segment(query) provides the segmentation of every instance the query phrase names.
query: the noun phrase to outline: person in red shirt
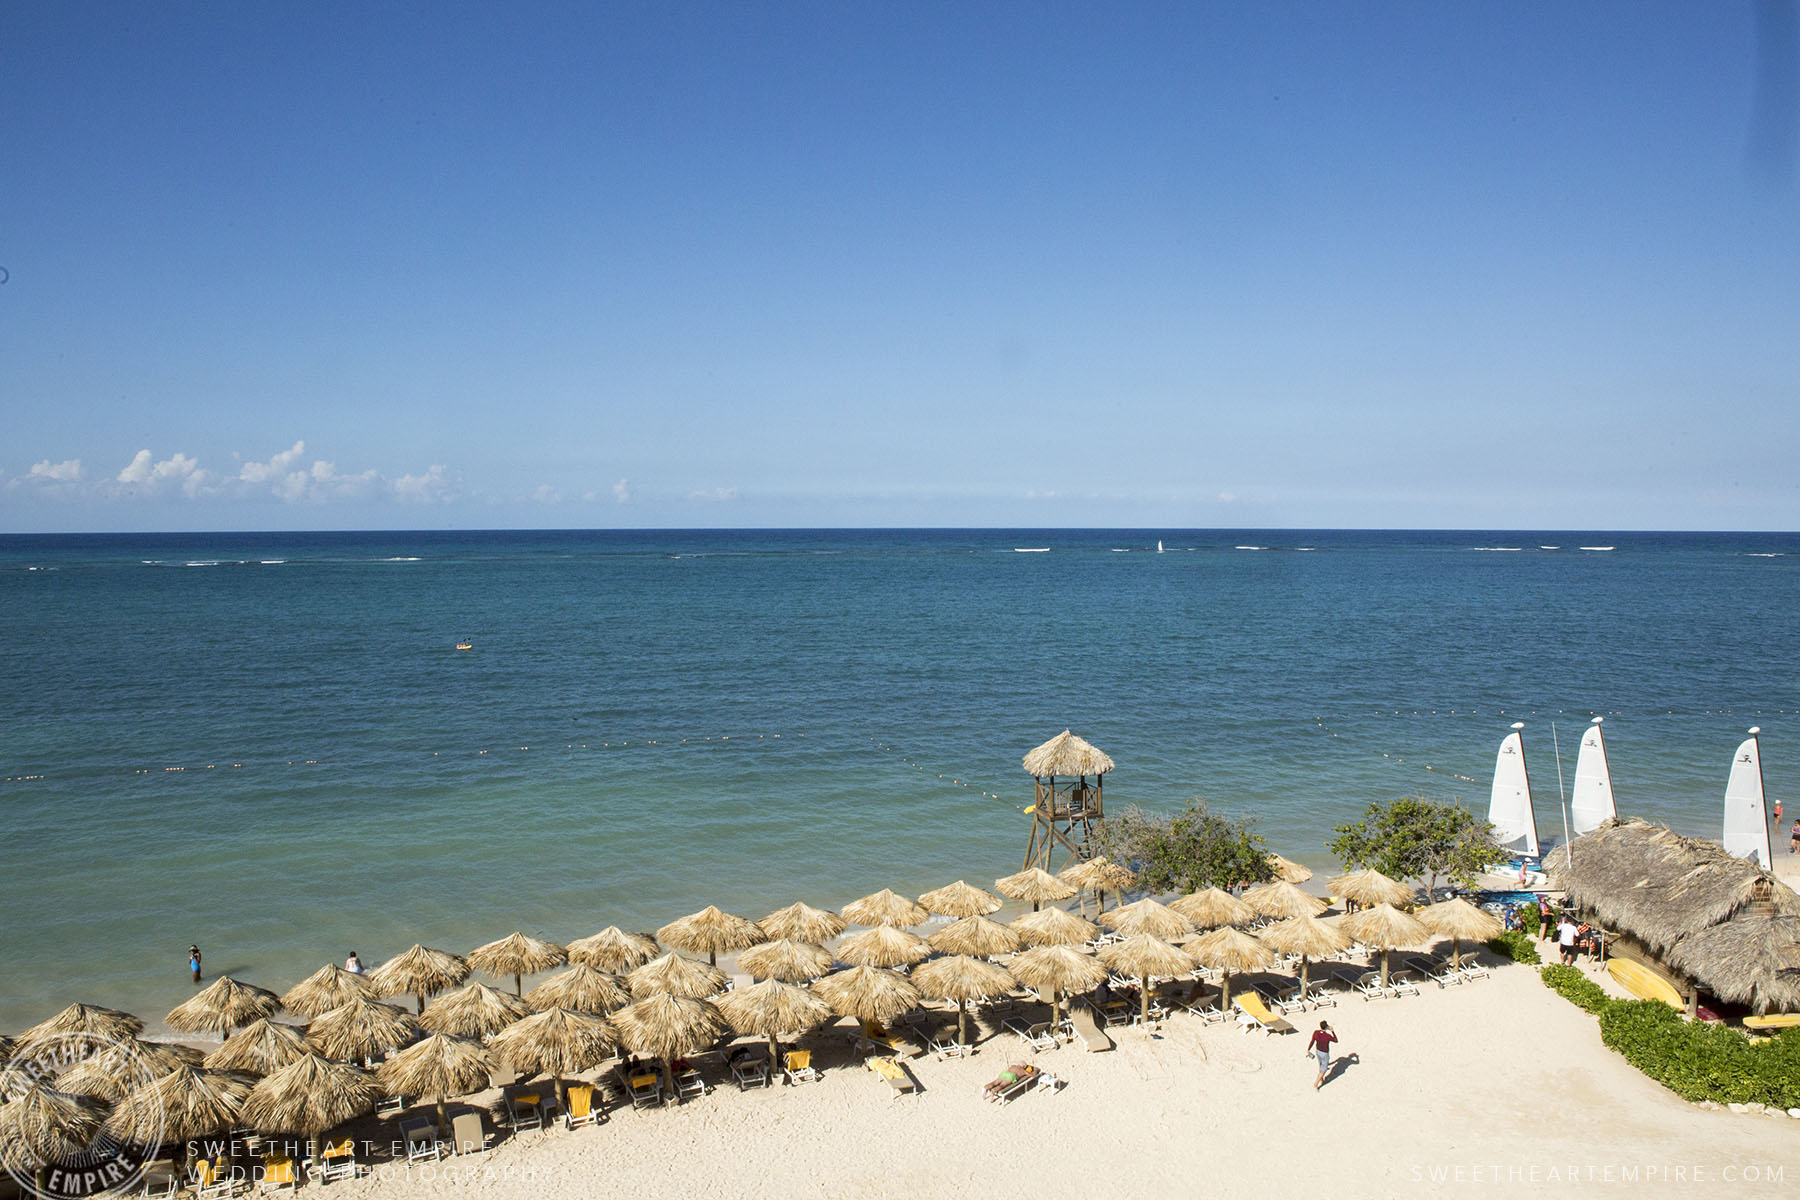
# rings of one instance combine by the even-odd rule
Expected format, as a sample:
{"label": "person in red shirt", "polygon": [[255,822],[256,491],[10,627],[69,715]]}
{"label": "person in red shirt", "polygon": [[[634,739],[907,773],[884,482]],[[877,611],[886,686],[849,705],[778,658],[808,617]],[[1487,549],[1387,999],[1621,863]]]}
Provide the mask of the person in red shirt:
{"label": "person in red shirt", "polygon": [[1306,1052],[1314,1057],[1318,1066],[1318,1074],[1314,1084],[1315,1091],[1321,1087],[1330,1069],[1330,1048],[1338,1039],[1326,1021],[1321,1020],[1318,1028],[1312,1035]]}

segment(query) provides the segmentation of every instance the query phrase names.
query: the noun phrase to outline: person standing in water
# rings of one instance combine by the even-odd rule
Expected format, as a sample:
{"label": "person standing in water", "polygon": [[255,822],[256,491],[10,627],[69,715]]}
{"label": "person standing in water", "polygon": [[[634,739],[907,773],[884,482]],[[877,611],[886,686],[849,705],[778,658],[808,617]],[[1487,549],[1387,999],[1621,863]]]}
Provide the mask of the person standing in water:
{"label": "person standing in water", "polygon": [[188,948],[189,960],[189,967],[191,971],[193,982],[198,985],[202,979],[202,959],[201,952],[197,945],[192,945]]}

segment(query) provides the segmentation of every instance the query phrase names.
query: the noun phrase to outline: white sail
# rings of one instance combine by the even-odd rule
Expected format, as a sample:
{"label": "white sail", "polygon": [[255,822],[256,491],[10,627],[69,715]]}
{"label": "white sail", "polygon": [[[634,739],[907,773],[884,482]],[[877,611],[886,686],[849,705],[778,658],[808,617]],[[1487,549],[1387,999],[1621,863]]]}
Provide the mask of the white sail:
{"label": "white sail", "polygon": [[1773,864],[1757,734],[1760,730],[1753,727],[1748,738],[1737,748],[1725,792],[1723,819],[1723,845],[1727,852],[1738,858],[1753,858],[1766,870]]}
{"label": "white sail", "polygon": [[1581,740],[1571,795],[1570,814],[1574,835],[1584,834],[1617,817],[1617,813],[1601,725],[1602,718],[1595,718]]}
{"label": "white sail", "polygon": [[1497,842],[1530,857],[1538,857],[1540,850],[1525,761],[1520,727],[1516,727],[1501,743],[1494,773],[1488,820],[1494,826]]}

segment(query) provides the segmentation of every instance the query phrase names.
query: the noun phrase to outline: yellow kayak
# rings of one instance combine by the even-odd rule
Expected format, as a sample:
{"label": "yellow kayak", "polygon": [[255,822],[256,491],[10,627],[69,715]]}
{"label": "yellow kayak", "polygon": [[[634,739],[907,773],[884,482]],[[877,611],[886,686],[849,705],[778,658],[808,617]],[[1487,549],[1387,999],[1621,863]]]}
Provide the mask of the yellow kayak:
{"label": "yellow kayak", "polygon": [[1641,999],[1661,1001],[1677,1009],[1685,1009],[1685,1003],[1674,985],[1664,976],[1644,964],[1625,958],[1612,958],[1607,961],[1607,969],[1614,979],[1629,992]]}
{"label": "yellow kayak", "polygon": [[1772,1030],[1800,1026],[1800,1013],[1781,1013],[1758,1016],[1754,1015],[1744,1017],[1742,1023],[1747,1028],[1759,1030]]}

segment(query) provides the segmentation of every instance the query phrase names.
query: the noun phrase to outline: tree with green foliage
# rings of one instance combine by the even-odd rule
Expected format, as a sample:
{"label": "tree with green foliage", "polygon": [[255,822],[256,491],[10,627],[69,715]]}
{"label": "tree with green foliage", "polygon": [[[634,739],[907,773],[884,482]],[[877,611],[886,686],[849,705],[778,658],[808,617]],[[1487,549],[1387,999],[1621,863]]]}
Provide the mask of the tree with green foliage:
{"label": "tree with green foliage", "polygon": [[1098,836],[1100,852],[1136,872],[1140,887],[1151,893],[1174,891],[1191,892],[1209,886],[1229,887],[1240,882],[1267,882],[1273,874],[1265,841],[1250,831],[1250,822],[1211,810],[1203,799],[1194,798],[1179,812],[1168,816],[1146,812],[1135,804],[1105,818]]}
{"label": "tree with green foliage", "polygon": [[1475,876],[1506,853],[1495,840],[1493,827],[1458,804],[1436,802],[1417,797],[1405,797],[1369,805],[1360,821],[1338,827],[1327,848],[1351,869],[1372,867],[1395,879],[1421,878],[1428,881],[1428,894],[1434,893],[1439,877],[1447,877],[1465,888],[1473,885]]}

